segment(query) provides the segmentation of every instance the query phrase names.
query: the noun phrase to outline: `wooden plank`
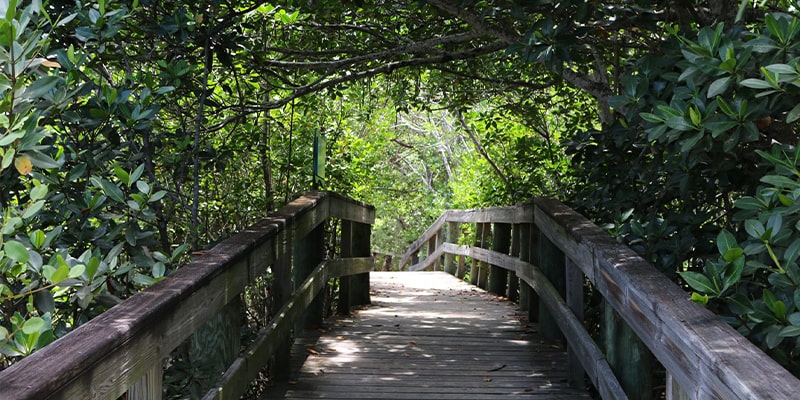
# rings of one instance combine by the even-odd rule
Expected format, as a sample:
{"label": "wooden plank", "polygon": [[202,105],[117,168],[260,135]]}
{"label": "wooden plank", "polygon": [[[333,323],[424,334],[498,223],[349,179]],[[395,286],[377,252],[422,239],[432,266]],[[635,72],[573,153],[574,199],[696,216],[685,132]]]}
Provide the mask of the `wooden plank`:
{"label": "wooden plank", "polygon": [[[492,225],[492,251],[508,254],[510,250],[511,242],[511,224],[497,223]],[[489,292],[498,295],[504,296],[507,294],[508,280],[508,271],[498,266],[490,265],[489,288]]]}
{"label": "wooden plank", "polygon": [[422,245],[428,242],[431,238],[435,237],[445,224],[447,213],[445,212],[415,241],[410,245],[407,251],[400,260],[399,267],[402,270],[406,268],[413,256],[417,254],[422,247]]}
{"label": "wooden plank", "polygon": [[163,393],[163,365],[155,365],[136,384],[127,391],[128,400],[161,400]]}
{"label": "wooden plank", "polygon": [[[540,236],[538,250],[538,262],[532,262],[537,265],[547,279],[557,291],[561,298],[566,298],[566,279],[564,253],[555,245],[546,238]],[[555,320],[558,316],[552,315],[550,307],[542,302],[539,307],[539,327],[544,337],[553,340],[563,340],[564,338]]]}
{"label": "wooden plank", "polygon": [[[570,310],[578,321],[584,322],[584,277],[580,269],[576,266],[572,260],[566,257],[565,261],[566,283],[566,294],[565,301]],[[583,385],[585,374],[579,358],[575,352],[571,345],[568,346],[569,364],[569,384],[574,387],[578,385]]]}
{"label": "wooden plank", "polygon": [[343,258],[327,260],[326,263],[327,268],[326,272],[326,276],[328,279],[360,274],[367,273],[374,269],[374,257],[352,257],[350,258]]}
{"label": "wooden plank", "polygon": [[324,286],[326,281],[325,277],[326,273],[325,264],[321,263],[311,272],[308,277],[295,292],[292,297],[254,341],[223,375],[216,387],[211,390],[204,396],[204,400],[219,399],[219,400],[238,399],[248,388],[249,382],[256,378],[263,367],[279,347],[283,345],[295,325],[302,321],[307,307],[312,303]]}
{"label": "wooden plank", "polygon": [[329,207],[329,213],[330,217],[337,218],[363,224],[374,224],[375,218],[375,207],[369,204],[348,198],[334,192],[327,192],[328,197],[330,202]]}
{"label": "wooden plank", "polygon": [[598,227],[554,199],[536,199],[536,221],[543,233],[560,246],[585,273],[604,297],[620,314],[691,398],[760,399],[793,398],[800,381],[711,312],[690,301],[688,294],[628,248],[617,243]]}
{"label": "wooden plank", "polygon": [[[511,236],[510,255],[515,258],[519,258],[520,255],[521,233],[522,224],[513,224],[512,227]],[[519,281],[515,271],[509,271],[507,296],[510,302],[519,302]]]}
{"label": "wooden plank", "polygon": [[[312,192],[287,205],[266,221],[255,225],[221,243],[208,252],[166,279],[139,293],[55,342],[0,373],[0,398],[19,399],[105,399],[118,397],[185,339],[205,321],[241,292],[243,288],[281,254],[292,237],[300,237],[313,229],[328,217],[327,194],[323,192]],[[37,385],[29,385],[31,376],[36,376]]]}
{"label": "wooden plank", "polygon": [[[339,288],[337,309],[337,313],[344,315],[349,314],[352,304],[350,297],[351,297],[351,283],[349,274],[342,274],[344,275],[339,277]],[[353,221],[343,220],[341,222],[341,235],[340,242],[341,252],[340,257],[347,258],[351,257],[353,253],[352,232]]]}
{"label": "wooden plank", "polygon": [[[457,243],[459,238],[461,235],[461,225],[457,223],[452,222],[447,222],[447,227],[446,238],[445,243]],[[457,267],[455,263],[454,255],[449,253],[445,253],[444,258],[444,263],[443,270],[448,273],[452,275],[457,275]]]}
{"label": "wooden plank", "polygon": [[[324,225],[319,225],[304,237],[298,240],[294,246],[293,263],[293,281],[295,286],[299,286],[313,272],[324,258],[325,245],[324,240]],[[322,325],[324,310],[323,297],[319,294],[306,310],[303,320],[297,328],[308,327],[318,327]]]}
{"label": "wooden plank", "polygon": [[342,399],[494,399],[513,397],[532,399],[589,399],[587,392],[569,388],[566,384],[565,354],[562,347],[538,337],[534,328],[519,323],[519,315],[512,303],[500,299],[443,272],[388,273],[372,272],[372,285],[374,290],[373,305],[350,316],[332,321],[319,339],[296,348],[306,359],[304,365],[294,373],[294,383],[264,394],[263,399],[337,398]]}
{"label": "wooden plank", "polygon": [[[369,272],[365,272],[360,274],[351,275],[351,291],[350,295],[351,305],[356,306],[368,305],[370,302],[370,283]],[[353,223],[353,248],[352,257],[367,257],[371,256],[371,225],[359,223]]]}
{"label": "wooden plank", "polygon": [[535,290],[542,302],[549,310],[555,321],[568,340],[570,345],[575,351],[575,355],[580,361],[589,378],[598,389],[602,389],[603,398],[625,398],[625,394],[613,373],[603,354],[583,326],[582,322],[571,311],[559,292],[549,281],[542,271],[534,265],[504,254],[493,252],[478,248],[461,246],[443,246],[446,251],[452,250],[468,254],[472,257],[492,263],[506,269],[515,270],[517,275]]}

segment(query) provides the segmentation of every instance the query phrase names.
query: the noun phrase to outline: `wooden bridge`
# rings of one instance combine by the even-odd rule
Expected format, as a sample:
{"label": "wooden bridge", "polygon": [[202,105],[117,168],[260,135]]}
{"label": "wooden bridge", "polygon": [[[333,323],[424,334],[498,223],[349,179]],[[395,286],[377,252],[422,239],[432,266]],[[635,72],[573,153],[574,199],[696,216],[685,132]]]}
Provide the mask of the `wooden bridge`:
{"label": "wooden bridge", "polygon": [[[162,399],[164,359],[190,340],[194,351],[213,355],[215,369],[196,372],[208,383],[198,399],[240,399],[253,381],[267,373],[274,387],[263,398],[361,398],[424,399],[520,397],[536,399],[588,398],[586,387],[603,399],[651,399],[663,394],[668,399],[795,399],[799,381],[710,312],[690,302],[686,293],[639,257],[578,214],[551,198],[513,207],[447,212],[408,250],[402,261],[411,270],[433,269],[441,272],[372,273],[369,238],[375,210],[370,206],[331,193],[313,192],[301,197],[258,224],[226,240],[179,271],[0,373],[0,399]],[[262,282],[269,276],[269,292],[274,304],[268,324],[243,344],[239,322],[243,295]],[[600,298],[600,318],[583,314],[587,301]],[[325,311],[335,308],[340,318],[324,320]],[[224,340],[206,340],[211,334]],[[466,237],[474,244],[461,245]]]}

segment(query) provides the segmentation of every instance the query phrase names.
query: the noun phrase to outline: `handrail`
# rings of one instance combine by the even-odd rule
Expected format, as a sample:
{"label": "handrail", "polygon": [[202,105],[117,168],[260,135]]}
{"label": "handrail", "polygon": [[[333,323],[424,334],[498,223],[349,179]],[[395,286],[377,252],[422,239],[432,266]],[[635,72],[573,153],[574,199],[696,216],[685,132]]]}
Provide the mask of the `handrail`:
{"label": "handrail", "polygon": [[[154,367],[160,367],[161,360],[229,302],[234,299],[251,283],[284,255],[291,254],[292,247],[329,218],[338,218],[360,224],[372,224],[374,220],[374,207],[332,193],[312,191],[294,201],[262,221],[220,243],[167,278],[140,292],[37,352],[0,372],[0,399],[116,399]],[[341,261],[329,263],[334,267],[319,266],[304,283],[296,282],[302,288],[282,310],[283,320],[293,321],[306,298],[312,298],[328,278],[370,271],[372,263],[364,259],[356,259],[353,266],[343,266]],[[256,359],[257,365],[248,365],[248,371],[258,371],[269,359]],[[289,323],[279,319],[271,322],[272,331]],[[248,375],[229,371],[230,375],[240,377]],[[240,358],[235,364],[247,363]]]}
{"label": "handrail", "polygon": [[[686,293],[628,247],[618,243],[606,232],[558,201],[547,198],[538,198],[532,203],[512,208],[507,207],[482,210],[446,211],[437,223],[440,230],[447,222],[513,224],[514,228],[531,226],[539,231],[539,248],[546,242],[554,244],[565,256],[562,273],[576,267],[615,311],[619,313],[639,338],[668,371],[668,377],[678,384],[679,388],[667,387],[676,395],[683,392],[691,398],[734,399],[783,399],[795,397],[800,381],[710,311],[690,301]],[[555,289],[536,266],[507,255],[478,247],[445,243],[436,247],[426,259],[411,268],[424,269],[436,264],[443,253],[466,256],[513,272],[535,290],[548,307],[568,340],[568,344],[580,358],[585,370],[604,398],[620,398],[608,389],[606,377],[599,376],[607,370],[595,351],[580,348],[586,345],[573,330],[576,316],[562,305],[564,301]],[[404,256],[401,268],[433,238],[444,236],[437,230],[428,230]],[[595,373],[590,369],[592,365],[603,366]],[[582,286],[583,279],[573,281]],[[567,292],[581,289],[568,287]]]}

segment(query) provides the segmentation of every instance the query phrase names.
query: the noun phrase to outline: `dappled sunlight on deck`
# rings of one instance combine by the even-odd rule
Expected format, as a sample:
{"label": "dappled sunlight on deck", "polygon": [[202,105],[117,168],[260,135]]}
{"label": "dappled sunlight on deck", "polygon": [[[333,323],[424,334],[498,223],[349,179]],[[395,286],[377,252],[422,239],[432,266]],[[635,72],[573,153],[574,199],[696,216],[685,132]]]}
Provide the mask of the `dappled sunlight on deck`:
{"label": "dappled sunlight on deck", "polygon": [[320,332],[308,332],[320,336],[296,346],[295,353],[304,352],[305,362],[293,374],[292,382],[277,393],[287,399],[313,398],[368,399],[386,398],[397,399],[451,399],[476,398],[487,399],[516,396],[532,399],[572,399],[589,398],[585,391],[569,388],[566,384],[566,357],[562,345],[545,341],[539,337],[535,327],[526,325],[512,304],[444,273],[436,272],[373,273],[371,278],[372,305],[349,316],[336,319]]}

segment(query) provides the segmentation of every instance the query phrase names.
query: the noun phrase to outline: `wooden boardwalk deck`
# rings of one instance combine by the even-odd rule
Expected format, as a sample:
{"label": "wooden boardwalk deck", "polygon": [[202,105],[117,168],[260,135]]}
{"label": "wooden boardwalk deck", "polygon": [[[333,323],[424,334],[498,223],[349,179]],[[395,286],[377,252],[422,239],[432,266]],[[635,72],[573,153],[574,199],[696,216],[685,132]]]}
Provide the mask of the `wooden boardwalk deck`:
{"label": "wooden boardwalk deck", "polygon": [[587,392],[569,388],[566,383],[566,354],[559,344],[546,342],[537,335],[535,326],[525,326],[514,305],[442,272],[372,272],[371,277],[373,305],[350,316],[331,320],[326,328],[299,340],[294,353],[303,353],[289,384],[273,388],[264,398],[307,399],[505,399],[511,397],[530,399],[589,399]]}

